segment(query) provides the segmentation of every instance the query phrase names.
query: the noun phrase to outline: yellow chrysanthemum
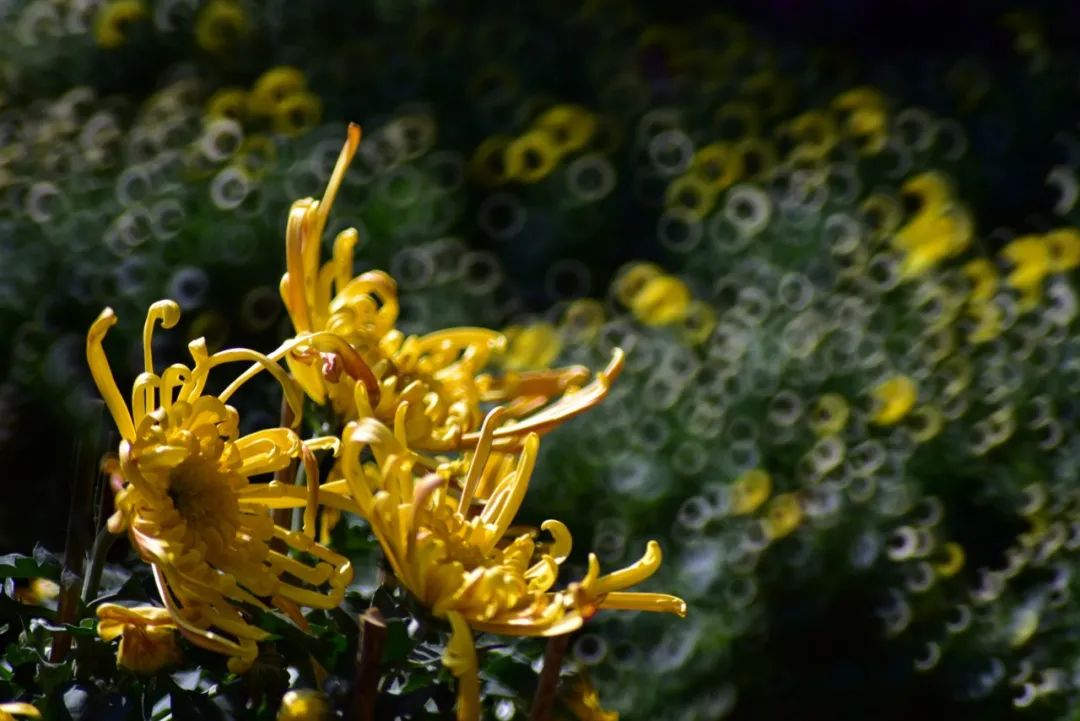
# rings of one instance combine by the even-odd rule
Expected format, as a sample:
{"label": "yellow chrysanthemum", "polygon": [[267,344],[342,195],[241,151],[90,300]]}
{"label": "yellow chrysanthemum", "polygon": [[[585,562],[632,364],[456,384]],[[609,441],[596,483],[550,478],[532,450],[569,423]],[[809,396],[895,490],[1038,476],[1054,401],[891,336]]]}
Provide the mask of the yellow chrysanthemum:
{"label": "yellow chrysanthemum", "polygon": [[[458,719],[477,719],[479,712],[477,666],[470,630],[524,636],[551,636],[571,632],[602,608],[667,612],[685,615],[685,603],[672,595],[624,591],[654,574],[661,562],[659,545],[651,541],[643,558],[628,568],[600,577],[598,558],[590,554],[587,576],[560,591],[552,591],[560,567],[571,549],[572,537],[563,523],[549,519],[540,526],[554,537],[551,543],[538,543],[535,532],[510,533],[511,525],[525,494],[540,442],[536,434],[528,433],[515,460],[491,451],[504,410],[498,408],[486,416],[476,448],[462,462],[436,461],[411,451],[384,425],[369,417],[345,428],[342,473],[363,516],[367,518],[398,580],[432,613],[451,622],[453,634],[444,662],[459,679]],[[493,490],[484,502],[477,501],[477,490],[487,477]],[[375,461],[364,464],[360,460],[369,450]]]}
{"label": "yellow chrysanthemum", "polygon": [[287,357],[291,371],[306,393],[319,404],[329,401],[346,420],[372,416],[395,428],[413,448],[430,451],[452,450],[474,444],[482,417],[481,403],[505,401],[519,422],[501,429],[500,445],[519,445],[526,432],[544,432],[601,400],[621,363],[617,360],[583,389],[590,374],[580,367],[501,377],[481,373],[495,355],[506,349],[506,339],[495,331],[479,328],[454,328],[420,336],[406,336],[395,328],[399,307],[395,282],[381,270],[368,271],[353,278],[353,250],[359,238],[356,229],[343,230],[335,239],[331,260],[320,266],[320,245],[329,212],[345,173],[360,144],[360,128],[353,123],[322,200],[303,199],[292,204],[286,230],[286,272],[280,284],[281,294],[297,334],[328,332],[344,338],[364,360],[364,379],[348,373],[331,377]]}
{"label": "yellow chrysanthemum", "polygon": [[97,632],[104,641],[111,641],[120,636],[120,643],[117,653],[117,665],[138,674],[151,675],[179,662],[181,654],[176,635],[177,627],[167,609],[158,607],[140,607],[130,608],[106,602],[97,608],[98,621]]}
{"label": "yellow chrysanthemum", "polygon": [[6,703],[0,703],[0,721],[16,721],[14,717],[19,716],[31,718],[41,718],[41,713],[36,707],[29,703],[21,702],[10,702]]}
{"label": "yellow chrysanthemum", "polygon": [[[301,605],[330,608],[339,604],[353,572],[347,559],[314,542],[316,510],[320,502],[351,510],[355,507],[344,496],[319,492],[314,450],[338,447],[336,439],[316,439],[304,442],[289,428],[272,428],[240,437],[238,413],[225,403],[248,378],[265,369],[280,382],[299,422],[303,393],[275,361],[282,355],[320,346],[319,338],[298,339],[280,348],[272,358],[250,350],[233,348],[210,355],[202,338],[189,344],[194,365],[173,364],[158,375],[150,352],[155,324],[173,328],[180,318],[179,307],[171,301],[160,301],[149,308],[143,332],[144,369],[133,385],[130,410],[114,380],[103,347],[104,335],[118,320],[109,308],[93,323],[87,338],[87,356],[93,378],[120,431],[119,472],[125,483],[116,496],[117,512],[108,522],[114,534],[126,530],[137,551],[152,567],[163,603],[183,635],[197,645],[232,657],[229,667],[242,672],[257,655],[256,643],[267,635],[246,621],[238,603],[265,610],[274,605],[287,611]],[[303,458],[308,484],[301,494],[282,494],[277,483],[252,483],[251,477],[283,470],[296,458]],[[203,394],[211,369],[234,361],[254,364],[218,395]],[[303,534],[275,525],[270,510],[281,507],[305,507]],[[292,555],[287,550],[302,552],[306,561]]]}

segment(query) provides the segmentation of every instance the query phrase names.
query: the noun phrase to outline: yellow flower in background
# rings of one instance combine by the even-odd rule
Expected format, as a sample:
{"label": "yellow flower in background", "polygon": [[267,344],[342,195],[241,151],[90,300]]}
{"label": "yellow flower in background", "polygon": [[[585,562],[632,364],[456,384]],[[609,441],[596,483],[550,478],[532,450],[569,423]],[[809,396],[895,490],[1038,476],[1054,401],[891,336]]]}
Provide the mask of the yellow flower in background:
{"label": "yellow flower in background", "polygon": [[872,154],[882,151],[888,140],[888,109],[885,97],[881,92],[871,87],[864,86],[851,89],[837,96],[831,103],[832,110],[839,116],[841,134],[854,140],[861,153]]}
{"label": "yellow flower in background", "polygon": [[562,348],[562,344],[556,328],[551,323],[536,323],[522,326],[511,326],[504,329],[503,334],[507,342],[507,348],[502,364],[505,368],[516,371],[520,370],[549,368],[558,356]]}
{"label": "yellow flower in background", "polygon": [[[572,537],[563,523],[549,519],[540,526],[552,536],[550,543],[538,542],[536,532],[511,533],[511,525],[524,498],[539,447],[537,434],[528,434],[515,458],[492,452],[497,427],[506,413],[498,408],[486,416],[476,447],[461,462],[432,460],[410,450],[388,427],[371,418],[349,424],[344,434],[342,472],[361,514],[368,520],[398,580],[432,613],[449,621],[454,632],[443,661],[459,680],[458,719],[476,719],[479,715],[477,664],[471,636],[472,630],[522,636],[552,636],[571,632],[603,608],[653,611],[686,614],[683,600],[664,594],[632,592],[625,590],[648,578],[660,567],[661,555],[658,544],[650,542],[644,558],[627,568],[601,577],[597,557],[590,555],[587,576],[559,591],[552,591],[559,569],[571,550]],[[485,482],[493,489],[484,501],[476,492]],[[362,464],[369,451],[373,461]]]}
{"label": "yellow flower in background", "polygon": [[211,0],[199,10],[195,23],[195,41],[200,48],[211,53],[222,53],[232,49],[246,35],[250,32],[250,20],[246,12],[240,4],[231,0]]}
{"label": "yellow flower in background", "polygon": [[760,507],[768,498],[772,490],[772,480],[770,475],[762,469],[751,469],[743,472],[733,484],[730,492],[731,504],[731,512],[736,515],[752,513]]}
{"label": "yellow flower in background", "polygon": [[1032,310],[1042,297],[1042,287],[1046,278],[1052,274],[1065,272],[1080,267],[1080,232],[1073,228],[1062,228],[1043,235],[1027,235],[1019,237],[1007,244],[1001,252],[1002,257],[1014,267],[1006,279],[1009,285],[1021,293],[1021,309]]}
{"label": "yellow flower in background", "polygon": [[[275,606],[288,612],[298,605],[331,608],[339,604],[353,571],[347,559],[314,541],[316,512],[321,503],[353,511],[354,507],[344,496],[320,492],[314,450],[337,448],[337,439],[314,439],[305,443],[289,428],[265,429],[240,438],[238,413],[225,403],[250,378],[264,369],[280,383],[299,423],[303,394],[274,359],[251,350],[233,349],[210,354],[202,338],[189,344],[194,365],[174,364],[157,374],[151,353],[154,326],[173,327],[180,318],[179,307],[171,301],[160,301],[149,308],[143,331],[144,371],[135,379],[129,408],[113,377],[102,345],[106,334],[118,319],[108,308],[93,323],[87,337],[87,357],[93,378],[120,431],[119,474],[125,482],[116,497],[117,512],[109,521],[109,529],[117,534],[126,530],[135,549],[152,568],[162,601],[180,632],[196,645],[231,656],[230,668],[239,672],[247,668],[257,655],[257,642],[267,635],[244,619],[238,603],[265,610]],[[253,483],[250,478],[284,469],[296,458],[303,458],[308,486],[289,496],[276,483]],[[234,362],[253,364],[217,396],[204,393],[211,369]],[[304,507],[303,533],[276,526],[270,511],[284,507]],[[323,338],[296,339],[274,352],[276,357],[322,343]]]}
{"label": "yellow flower in background", "polygon": [[898,375],[884,381],[875,387],[871,393],[875,404],[875,410],[871,418],[872,422],[881,425],[891,425],[897,423],[907,415],[915,405],[918,395],[917,385],[907,376]]}
{"label": "yellow flower in background", "polygon": [[143,0],[114,0],[101,8],[95,19],[93,31],[95,41],[102,47],[108,49],[115,49],[127,43],[133,27],[148,17],[148,10]]}
{"label": "yellow flower in background", "polygon": [[15,717],[19,716],[31,718],[41,718],[41,713],[36,707],[29,703],[21,702],[10,702],[6,703],[0,703],[0,721],[15,721]]}
{"label": "yellow flower in background", "polygon": [[1020,291],[1027,305],[1033,305],[1039,298],[1043,281],[1051,272],[1051,258],[1049,247],[1041,236],[1027,235],[1011,241],[1002,249],[1002,256],[1015,267],[1007,277],[1009,285]]}
{"label": "yellow flower in background", "polygon": [[492,330],[468,327],[447,329],[422,336],[406,336],[395,328],[399,308],[396,283],[384,271],[372,270],[353,276],[353,251],[360,238],[354,228],[337,234],[329,262],[320,265],[321,242],[329,213],[347,169],[360,144],[360,128],[351,123],[345,143],[321,201],[309,198],[296,201],[290,210],[286,233],[286,272],[280,283],[282,298],[298,335],[327,332],[343,338],[363,361],[363,379],[351,372],[326,373],[287,355],[290,370],[304,391],[318,404],[329,402],[347,421],[371,416],[394,428],[414,448],[427,451],[448,451],[475,444],[482,417],[481,403],[504,402],[519,422],[500,429],[500,446],[520,446],[527,432],[544,432],[600,401],[622,364],[619,353],[606,370],[586,385],[590,373],[579,367],[499,378],[481,371],[507,347],[506,337]]}
{"label": "yellow flower in background", "polygon": [[687,286],[676,277],[665,273],[657,266],[651,263],[635,263],[624,270],[616,281],[614,287],[617,299],[631,310],[636,318],[646,325],[659,326],[676,324],[686,317],[693,299]]}
{"label": "yellow flower in background", "polygon": [[982,303],[989,302],[994,297],[998,287],[998,273],[992,262],[985,258],[979,258],[968,262],[961,269],[971,284],[970,302]]}
{"label": "yellow flower in background", "polygon": [[15,588],[14,597],[24,604],[33,605],[48,605],[55,601],[59,595],[60,587],[56,582],[45,578],[35,578],[30,580],[27,586]]}
{"label": "yellow flower in background", "polygon": [[97,608],[98,623],[97,633],[106,642],[121,638],[117,654],[117,665],[138,674],[151,675],[179,662],[181,655],[176,633],[177,627],[167,609],[158,607],[126,607],[106,602]]}
{"label": "yellow flower in background", "polygon": [[307,689],[303,690],[291,690],[284,695],[275,721],[325,721],[330,718],[331,709],[328,702],[324,695],[314,690]]}
{"label": "yellow flower in background", "polygon": [[1072,270],[1080,266],[1080,230],[1073,228],[1065,228],[1052,231],[1045,236],[1045,241],[1048,248],[1050,271],[1057,273]]}
{"label": "yellow flower in background", "polygon": [[598,693],[588,676],[582,675],[575,679],[568,692],[563,698],[564,703],[578,721],[618,721],[620,715],[616,712],[607,710],[602,707]]}

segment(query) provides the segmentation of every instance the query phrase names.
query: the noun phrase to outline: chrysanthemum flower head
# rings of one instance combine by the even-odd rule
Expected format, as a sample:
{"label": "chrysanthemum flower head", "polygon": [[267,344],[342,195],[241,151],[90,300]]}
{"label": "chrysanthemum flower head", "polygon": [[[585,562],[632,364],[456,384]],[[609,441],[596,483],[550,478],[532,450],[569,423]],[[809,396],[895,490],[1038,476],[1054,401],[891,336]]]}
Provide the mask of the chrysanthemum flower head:
{"label": "chrysanthemum flower head", "polygon": [[[519,444],[529,431],[542,432],[589,407],[604,395],[612,377],[599,377],[589,382],[591,373],[580,367],[499,377],[483,374],[484,367],[506,348],[506,339],[497,331],[470,327],[451,328],[420,336],[407,336],[395,328],[399,309],[396,283],[383,271],[372,270],[353,276],[353,251],[360,238],[355,228],[346,229],[336,236],[330,261],[320,264],[321,241],[330,210],[360,140],[360,128],[353,123],[321,201],[310,198],[295,201],[289,213],[286,232],[286,273],[281,280],[281,294],[297,334],[328,332],[345,339],[365,364],[355,372],[326,374],[289,356],[289,368],[306,393],[319,404],[329,402],[347,421],[372,416],[403,434],[412,448],[430,451],[453,450],[475,444],[482,416],[482,402],[506,402],[510,413],[521,420],[519,426],[501,436],[500,445]],[[614,373],[622,365],[613,360]],[[531,416],[542,409],[541,419]]]}
{"label": "chrysanthemum flower head", "polygon": [[117,653],[117,665],[138,674],[152,675],[180,661],[181,653],[176,634],[177,627],[167,609],[156,607],[140,607],[130,608],[106,602],[97,608],[98,621],[97,632],[104,641],[111,641],[120,636],[120,643]]}
{"label": "chrysanthemum flower head", "polygon": [[[260,370],[267,370],[281,385],[299,420],[303,393],[275,360],[302,344],[298,341],[280,348],[272,358],[247,349],[233,349],[210,354],[201,338],[189,344],[193,365],[174,364],[157,374],[151,353],[152,337],[157,322],[168,328],[178,323],[180,311],[173,301],[160,301],[149,308],[143,332],[144,369],[133,385],[130,408],[118,389],[104,352],[103,339],[117,317],[107,308],[93,324],[87,338],[87,355],[93,378],[120,431],[119,473],[124,483],[116,498],[117,513],[109,520],[110,531],[127,532],[139,555],[151,565],[164,604],[181,633],[196,645],[231,656],[230,666],[239,672],[251,664],[266,633],[247,622],[241,606],[263,609],[301,605],[327,608],[337,606],[353,573],[347,559],[314,541],[315,513],[320,502],[353,508],[339,496],[318,493],[318,475],[313,450],[337,447],[334,438],[302,442],[291,428],[266,429],[240,437],[238,412],[226,403],[242,384]],[[296,458],[304,459],[308,485],[306,495],[286,494],[274,483],[254,483],[250,478],[284,469]],[[218,366],[236,361],[254,364],[216,396],[204,393],[210,371]],[[274,508],[305,506],[304,533],[277,526],[271,513]],[[309,561],[292,556],[285,549],[304,552]]]}
{"label": "chrysanthemum flower head", "polygon": [[[624,590],[650,577],[661,564],[660,546],[651,541],[643,559],[627,568],[601,577],[597,557],[591,554],[585,579],[554,591],[559,569],[571,550],[570,531],[559,520],[547,520],[540,526],[553,540],[541,543],[535,531],[514,531],[512,524],[525,495],[540,443],[535,432],[526,436],[513,462],[492,450],[504,411],[498,408],[486,416],[475,450],[465,454],[465,463],[438,462],[410,450],[389,428],[372,418],[349,424],[344,435],[342,472],[362,515],[369,521],[398,580],[434,615],[448,619],[454,632],[444,662],[459,679],[458,719],[478,718],[478,684],[476,660],[470,630],[524,636],[553,636],[573,631],[602,608],[686,613],[683,600],[664,594],[632,592]],[[493,488],[485,500],[478,500],[477,491],[485,480]],[[374,462],[360,463],[364,450],[370,450]]]}

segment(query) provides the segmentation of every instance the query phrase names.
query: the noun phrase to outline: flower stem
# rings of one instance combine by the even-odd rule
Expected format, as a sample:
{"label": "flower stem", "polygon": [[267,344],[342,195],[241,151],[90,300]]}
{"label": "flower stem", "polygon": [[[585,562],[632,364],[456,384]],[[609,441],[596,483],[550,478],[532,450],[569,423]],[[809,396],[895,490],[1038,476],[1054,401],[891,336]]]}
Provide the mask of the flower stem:
{"label": "flower stem", "polygon": [[[294,458],[287,467],[275,473],[274,480],[284,485],[295,485],[300,459]],[[296,418],[286,398],[283,393],[280,415],[280,427],[289,429]],[[283,528],[291,528],[293,513],[292,509],[285,508],[273,511],[273,517],[276,525]],[[280,539],[275,539],[270,542],[273,549],[282,552],[287,552],[286,543]]]}
{"label": "flower stem", "polygon": [[562,663],[569,644],[570,633],[549,638],[546,647],[541,672],[530,712],[530,721],[550,721],[552,714]]}
{"label": "flower stem", "polygon": [[88,567],[82,589],[81,599],[84,605],[90,603],[97,594],[106,558],[108,553],[118,536],[110,532],[107,527],[101,527],[98,532],[92,548]]}
{"label": "flower stem", "polygon": [[354,721],[373,721],[375,717],[375,705],[377,697],[380,667],[384,644],[387,634],[387,627],[378,608],[371,607],[360,617],[361,625],[361,635],[359,655],[356,672],[350,719]]}
{"label": "flower stem", "polygon": [[[56,621],[58,625],[74,623],[78,612],[80,602],[86,558],[86,550],[90,533],[89,521],[93,518],[91,506],[101,451],[101,443],[104,426],[104,403],[99,402],[90,416],[90,420],[83,436],[76,441],[73,478],[66,535],[59,605]],[[70,651],[72,639],[67,632],[55,632],[50,652],[50,662],[61,663]]]}

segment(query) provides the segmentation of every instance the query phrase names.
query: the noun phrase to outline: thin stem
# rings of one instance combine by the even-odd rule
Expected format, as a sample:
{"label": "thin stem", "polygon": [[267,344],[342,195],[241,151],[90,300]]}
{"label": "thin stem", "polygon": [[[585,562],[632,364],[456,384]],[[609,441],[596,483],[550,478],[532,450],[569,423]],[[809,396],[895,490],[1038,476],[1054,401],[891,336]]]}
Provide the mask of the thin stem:
{"label": "thin stem", "polygon": [[[57,616],[58,625],[73,623],[78,613],[88,541],[90,533],[89,522],[93,516],[92,504],[93,490],[98,474],[98,463],[104,425],[104,403],[99,403],[91,418],[85,433],[75,444],[73,480],[66,535],[60,597]],[[72,639],[67,632],[55,632],[50,652],[50,662],[61,663],[70,651]]]}
{"label": "thin stem", "polygon": [[110,532],[107,527],[101,527],[97,535],[92,548],[89,562],[82,590],[81,598],[84,605],[92,601],[97,594],[107,555],[118,536]]}
{"label": "thin stem", "polygon": [[[300,459],[294,458],[287,467],[275,473],[274,481],[285,485],[295,485]],[[280,427],[290,428],[296,416],[283,393],[280,415]],[[273,510],[273,518],[276,525],[283,528],[291,528],[292,522],[293,510],[288,508]],[[287,546],[283,540],[274,538],[271,543],[273,549],[283,553],[287,552]]]}
{"label": "thin stem", "polygon": [[570,634],[563,634],[549,639],[546,645],[542,668],[530,712],[530,721],[550,721],[552,714],[562,663],[569,644]]}
{"label": "thin stem", "polygon": [[373,721],[375,717],[375,705],[377,697],[381,660],[387,632],[387,627],[378,608],[371,607],[361,617],[361,635],[359,655],[356,671],[351,713],[348,717],[352,721]]}
{"label": "thin stem", "polygon": [[543,666],[540,670],[540,679],[537,683],[537,690],[536,695],[532,697],[532,707],[529,711],[529,721],[551,721],[551,713],[555,706],[555,693],[558,689],[558,672],[563,670],[563,658],[570,643],[570,634],[564,634],[560,636],[554,636],[550,638],[543,652]]}

